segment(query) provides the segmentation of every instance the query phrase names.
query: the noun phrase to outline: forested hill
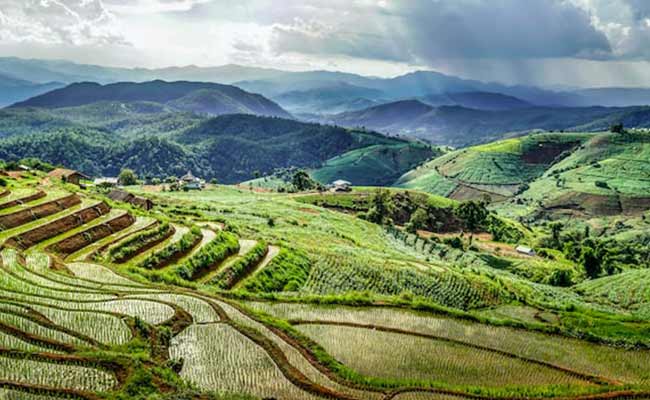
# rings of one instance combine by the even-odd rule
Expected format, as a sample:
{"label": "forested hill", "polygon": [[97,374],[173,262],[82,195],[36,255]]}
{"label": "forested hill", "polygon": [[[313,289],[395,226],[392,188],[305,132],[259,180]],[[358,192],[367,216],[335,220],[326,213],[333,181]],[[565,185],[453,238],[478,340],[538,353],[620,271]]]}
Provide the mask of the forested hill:
{"label": "forested hill", "polygon": [[[123,168],[132,168],[141,176],[160,177],[179,176],[190,170],[205,178],[216,178],[223,183],[235,183],[251,179],[258,174],[266,175],[279,168],[318,168],[330,159],[356,149],[372,146],[416,146],[419,150],[423,145],[389,137],[375,133],[325,125],[305,123],[287,119],[238,114],[199,120],[195,119],[187,120],[187,115],[169,114],[171,125],[188,127],[165,134],[148,133],[146,138],[117,129],[112,131],[111,127],[133,126],[140,133],[140,122],[147,124],[149,120],[136,114],[131,121],[122,113],[123,122],[96,127],[77,123],[58,128],[56,123],[47,123],[47,113],[33,112],[39,116],[38,124],[48,128],[42,131],[32,126],[27,134],[15,134],[0,141],[0,159],[17,160],[27,157],[36,157],[55,164],[61,164],[93,176],[115,176]],[[385,164],[381,157],[389,157],[391,153],[379,153],[377,162],[364,169],[365,174],[377,181],[385,181],[396,173],[402,173],[432,156],[434,152],[426,145],[424,151],[418,150],[416,158],[394,170],[372,167]],[[29,120],[28,113],[16,111],[15,123],[24,123]],[[61,111],[53,121],[63,124]],[[79,122],[81,109],[76,108],[74,115]],[[6,110],[7,118],[12,110]],[[346,174],[342,168],[339,173]]]}
{"label": "forested hill", "polygon": [[35,107],[44,108],[58,108],[80,106],[101,102],[113,101],[128,102],[148,101],[167,105],[179,110],[215,115],[242,113],[268,116],[291,117],[288,113],[277,104],[261,95],[250,93],[234,86],[211,83],[150,81],[152,82],[134,83],[128,82],[105,85],[90,82],[76,83],[32,98],[15,104],[11,108]]}

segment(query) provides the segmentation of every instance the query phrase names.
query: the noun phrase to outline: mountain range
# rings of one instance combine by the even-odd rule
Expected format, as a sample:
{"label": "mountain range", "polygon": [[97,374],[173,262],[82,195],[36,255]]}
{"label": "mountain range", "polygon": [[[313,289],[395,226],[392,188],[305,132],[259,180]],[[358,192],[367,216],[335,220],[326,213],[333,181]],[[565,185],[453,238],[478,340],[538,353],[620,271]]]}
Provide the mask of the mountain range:
{"label": "mountain range", "polygon": [[[372,101],[380,100],[385,102],[436,95],[455,93],[480,92],[495,93],[514,97],[536,106],[582,107],[599,105],[604,106],[626,106],[650,104],[650,88],[601,88],[566,90],[559,91],[553,89],[522,85],[509,85],[493,82],[484,82],[447,75],[433,71],[419,71],[392,78],[367,77],[349,73],[324,71],[291,72],[272,69],[230,65],[215,67],[186,66],[155,69],[135,68],[119,68],[80,64],[59,60],[24,59],[7,57],[0,59],[0,74],[34,84],[50,84],[55,81],[59,85],[89,81],[103,84],[121,82],[143,82],[155,80],[180,81],[196,81],[226,84],[233,84],[247,91],[260,94],[277,100],[287,93],[309,91],[326,95],[332,87],[350,85],[362,90],[372,90],[359,97]],[[312,103],[312,111],[333,113],[318,107],[322,100],[317,96],[311,95],[318,100]],[[307,108],[311,102],[306,102],[302,108]],[[280,105],[285,106],[280,100]]]}
{"label": "mountain range", "polygon": [[[348,112],[321,118],[323,122],[350,127],[362,127],[382,132],[386,134],[416,137],[433,143],[459,147],[496,140],[504,137],[520,135],[537,130],[579,131],[583,130],[598,131],[607,130],[613,124],[622,123],[626,126],[644,128],[650,126],[650,107],[645,106],[625,107],[525,107],[522,103],[510,101],[506,103],[516,107],[511,109],[489,110],[472,108],[456,105],[435,107],[418,100],[405,100],[380,105],[361,110]],[[495,109],[499,103],[495,102]]]}

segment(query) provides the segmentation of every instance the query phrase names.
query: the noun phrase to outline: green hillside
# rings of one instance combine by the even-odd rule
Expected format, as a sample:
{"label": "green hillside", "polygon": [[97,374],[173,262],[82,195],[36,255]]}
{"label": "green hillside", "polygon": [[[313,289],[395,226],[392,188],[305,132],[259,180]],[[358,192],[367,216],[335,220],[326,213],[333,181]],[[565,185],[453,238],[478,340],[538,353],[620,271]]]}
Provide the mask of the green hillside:
{"label": "green hillside", "polygon": [[406,143],[387,145],[374,145],[351,151],[327,160],[320,168],[314,170],[310,173],[314,179],[325,184],[341,179],[352,182],[357,185],[368,186],[384,186],[393,184],[401,175],[427,159],[442,154],[427,145],[407,142]]}
{"label": "green hillside", "polygon": [[[35,171],[4,177],[5,191],[0,194],[0,240],[3,244],[0,267],[0,375],[3,397],[35,400],[61,398],[150,400],[154,399],[231,400],[274,398],[292,400],[327,398],[356,400],[381,399],[399,392],[399,398],[444,393],[460,398],[513,400],[519,398],[605,399],[650,396],[647,296],[643,272],[632,267],[590,280],[581,262],[549,247],[545,256],[539,244],[550,239],[544,226],[527,227],[485,209],[483,204],[462,202],[402,189],[355,188],[351,193],[262,193],[219,184],[197,192],[163,191],[161,187],[129,187],[130,192],[153,199],[155,206],[149,212],[126,203],[109,200],[101,189],[78,189]],[[517,242],[537,247],[540,255],[525,256],[513,250]],[[482,151],[515,152],[513,143],[502,143]],[[562,242],[570,242],[570,231],[561,231]]]}
{"label": "green hillside", "polygon": [[454,198],[477,198],[483,195],[493,197],[493,200],[502,200],[515,194],[526,184],[543,175],[548,168],[589,138],[589,134],[558,134],[544,133],[505,140],[455,151],[447,154],[409,172],[399,179],[397,186],[422,190]]}
{"label": "green hillside", "polygon": [[17,160],[28,157],[36,157],[54,164],[66,165],[90,175],[116,176],[124,168],[131,168],[141,176],[157,177],[180,176],[191,170],[205,179],[215,178],[226,183],[240,182],[253,178],[257,172],[266,175],[280,168],[320,168],[327,160],[353,150],[379,145],[392,150],[382,154],[381,165],[350,165],[350,175],[365,174],[373,177],[372,182],[391,183],[402,173],[432,156],[433,152],[426,146],[370,132],[276,118],[260,117],[249,115],[227,115],[211,119],[190,113],[180,113],[157,103],[144,102],[128,103],[103,103],[51,110],[41,109],[12,109],[4,111],[6,117],[0,127],[6,138],[0,140],[0,159]]}

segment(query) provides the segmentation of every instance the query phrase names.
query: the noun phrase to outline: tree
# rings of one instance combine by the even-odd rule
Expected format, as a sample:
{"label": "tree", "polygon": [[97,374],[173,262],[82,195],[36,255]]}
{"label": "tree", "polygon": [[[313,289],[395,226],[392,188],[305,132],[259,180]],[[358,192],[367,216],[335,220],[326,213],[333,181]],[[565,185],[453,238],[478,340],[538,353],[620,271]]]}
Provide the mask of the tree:
{"label": "tree", "polygon": [[303,170],[299,170],[293,175],[292,179],[292,183],[294,187],[295,187],[297,191],[304,191],[312,189],[316,186],[315,181],[311,178],[307,172]]}
{"label": "tree", "polygon": [[417,230],[422,229],[426,227],[429,219],[427,212],[422,208],[418,208],[411,216],[409,222],[406,227],[407,231],[414,234]]}
{"label": "tree", "polygon": [[468,201],[460,204],[454,211],[457,217],[464,223],[465,227],[471,231],[475,231],[484,225],[489,213],[484,202]]}
{"label": "tree", "polygon": [[621,134],[625,132],[624,126],[622,123],[618,123],[610,126],[610,132],[614,133],[618,133]]}
{"label": "tree", "polygon": [[137,176],[133,170],[126,168],[128,169],[122,169],[122,170],[119,175],[118,180],[121,184],[127,186],[132,185],[136,185],[137,183]]}
{"label": "tree", "polygon": [[368,221],[383,225],[392,223],[392,216],[394,209],[391,193],[387,190],[383,189],[379,189],[374,192],[369,201],[370,205],[369,211],[367,213],[366,218]]}
{"label": "tree", "polygon": [[561,240],[560,238],[563,227],[562,223],[557,222],[552,224],[551,223],[550,229],[551,228],[552,239],[553,245],[554,248],[558,249],[560,248]]}
{"label": "tree", "polygon": [[595,250],[591,247],[582,247],[581,263],[586,273],[589,277],[593,279],[598,277],[602,271],[602,267],[600,258],[597,255]]}

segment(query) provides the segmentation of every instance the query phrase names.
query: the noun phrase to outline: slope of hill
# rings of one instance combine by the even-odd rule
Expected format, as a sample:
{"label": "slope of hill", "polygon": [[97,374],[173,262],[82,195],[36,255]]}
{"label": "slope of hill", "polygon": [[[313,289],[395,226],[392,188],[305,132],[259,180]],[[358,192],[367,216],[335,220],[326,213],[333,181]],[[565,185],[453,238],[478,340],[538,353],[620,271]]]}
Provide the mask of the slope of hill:
{"label": "slope of hill", "polygon": [[[116,176],[122,168],[131,168],[141,175],[161,177],[184,175],[189,169],[206,178],[214,178],[230,183],[251,179],[257,173],[268,174],[279,168],[319,168],[325,161],[353,150],[378,145],[399,146],[408,159],[390,168],[373,168],[377,165],[368,164],[366,169],[356,164],[348,166],[373,177],[373,181],[392,182],[395,176],[429,158],[431,154],[427,147],[374,133],[271,117],[260,117],[242,114],[228,115],[210,119],[187,113],[179,113],[157,103],[109,103],[103,102],[85,106],[54,109],[8,109],[1,112],[0,132],[6,137],[0,141],[0,159],[16,160],[28,157],[37,157],[55,164],[67,165],[90,175]],[[387,157],[394,152],[380,153]]]}
{"label": "slope of hill", "polygon": [[195,82],[175,82],[154,81],[141,83],[120,83],[105,85],[90,82],[73,84],[61,89],[55,90],[13,105],[12,108],[32,107],[53,108],[73,107],[108,101],[131,102],[144,101],[168,104],[184,111],[192,111],[216,115],[227,113],[248,113],[262,115],[287,117],[290,115],[276,104],[260,95],[249,93],[233,86]]}
{"label": "slope of hill", "polygon": [[311,172],[311,177],[325,185],[340,179],[346,180],[358,186],[391,186],[403,174],[430,158],[438,156],[442,153],[428,145],[408,142],[396,144],[375,145],[353,150],[328,160],[320,167]]}
{"label": "slope of hill", "polygon": [[479,199],[487,196],[500,203],[496,208],[507,215],[526,216],[544,215],[594,217],[613,215],[638,215],[650,209],[650,191],[647,184],[650,176],[650,165],[648,159],[650,152],[650,135],[645,131],[632,131],[621,134],[609,133],[588,133],[538,134],[501,141],[451,152],[409,172],[400,178],[397,186],[425,191],[458,199]]}
{"label": "slope of hill", "polygon": [[533,105],[516,97],[504,95],[499,93],[477,92],[464,92],[460,93],[447,93],[439,95],[431,95],[421,98],[421,101],[434,107],[447,106],[459,106],[467,108],[496,111],[519,109],[533,107]]}
{"label": "slope of hill", "polygon": [[589,138],[589,134],[536,134],[453,151],[424,165],[402,176],[397,184],[401,187],[417,189],[457,199],[480,198],[488,195],[494,200],[503,200],[520,191],[523,186],[544,174],[547,168],[568,155],[571,151]]}
{"label": "slope of hill", "polygon": [[0,108],[28,98],[36,96],[64,86],[64,84],[55,82],[44,83],[40,84],[14,78],[10,76],[0,74]]}
{"label": "slope of hill", "polygon": [[458,147],[493,141],[505,137],[507,132],[516,133],[525,133],[539,129],[576,131],[608,129],[612,124],[620,122],[628,123],[630,127],[644,127],[650,125],[650,109],[646,107],[612,108],[598,107],[574,108],[557,108],[535,107],[495,111],[473,109],[457,106],[448,106],[434,107],[415,100],[390,103],[353,112],[344,113],[330,117],[326,121],[346,126],[363,126],[391,135],[399,134],[417,137],[433,143]]}
{"label": "slope of hill", "polygon": [[330,86],[300,91],[289,91],[273,98],[278,103],[293,114],[335,114],[343,112],[363,109],[375,105],[385,95],[380,90],[364,88],[345,83],[338,83]]}

